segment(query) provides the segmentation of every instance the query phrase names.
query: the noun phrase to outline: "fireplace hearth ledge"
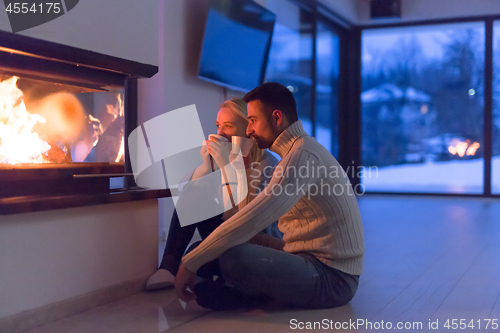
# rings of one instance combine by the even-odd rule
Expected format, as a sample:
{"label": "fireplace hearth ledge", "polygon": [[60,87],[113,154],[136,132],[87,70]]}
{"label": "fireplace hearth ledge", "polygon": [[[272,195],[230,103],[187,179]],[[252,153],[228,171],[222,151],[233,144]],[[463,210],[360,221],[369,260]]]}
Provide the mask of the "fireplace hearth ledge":
{"label": "fireplace hearth ledge", "polygon": [[0,199],[0,215],[6,215],[27,213],[41,211],[53,210],[78,207],[117,203],[133,201],[146,200],[169,197],[175,194],[175,190],[166,189],[160,190],[154,190],[138,188],[100,194],[75,195],[53,196],[34,196],[12,197]]}

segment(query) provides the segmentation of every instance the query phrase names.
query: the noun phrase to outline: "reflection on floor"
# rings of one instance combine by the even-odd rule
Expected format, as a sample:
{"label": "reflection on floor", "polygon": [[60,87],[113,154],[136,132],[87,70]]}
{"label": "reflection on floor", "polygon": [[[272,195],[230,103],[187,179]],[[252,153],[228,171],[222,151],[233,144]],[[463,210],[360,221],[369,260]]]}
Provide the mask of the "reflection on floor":
{"label": "reflection on floor", "polygon": [[[38,333],[81,332],[288,332],[301,323],[326,327],[344,325],[342,332],[362,332],[381,331],[390,324],[395,332],[398,325],[406,325],[405,332],[429,331],[429,322],[438,323],[439,329],[433,332],[448,331],[444,326],[448,319],[464,319],[468,326],[473,319],[474,329],[470,326],[459,332],[494,332],[493,320],[486,331],[487,318],[500,320],[500,242],[500,200],[484,199],[429,198],[394,196],[363,196],[359,201],[365,229],[366,252],[364,273],[361,278],[358,292],[349,305],[334,309],[307,311],[288,311],[212,312],[202,309],[192,302],[184,307],[179,301],[172,290],[149,293],[141,293],[29,331]],[[360,323],[357,328],[352,323]]]}
{"label": "reflection on floor", "polygon": [[198,306],[194,301],[187,304],[182,304],[177,298],[173,289],[160,291],[148,293],[149,292],[140,293],[93,309],[28,331],[27,332],[47,333],[80,332],[160,332],[169,331],[198,317],[207,313],[207,311]]}

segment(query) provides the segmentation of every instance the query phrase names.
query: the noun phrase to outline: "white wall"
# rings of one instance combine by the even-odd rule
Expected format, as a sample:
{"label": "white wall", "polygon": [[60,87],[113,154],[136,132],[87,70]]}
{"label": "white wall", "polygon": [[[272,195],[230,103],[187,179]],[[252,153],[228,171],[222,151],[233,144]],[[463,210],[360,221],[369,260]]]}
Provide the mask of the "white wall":
{"label": "white wall", "polygon": [[401,0],[401,11],[402,17],[394,19],[370,19],[370,0],[319,0],[338,14],[354,24],[364,25],[381,24],[391,22],[401,22],[464,17],[500,14],[500,5],[498,0]]}
{"label": "white wall", "polygon": [[[39,26],[18,33],[19,34],[63,44],[149,64],[158,65],[158,48],[157,44],[158,36],[157,1],[151,0],[144,1],[138,0],[81,0],[72,10],[56,19]],[[0,30],[12,32],[2,0],[0,4]]]}
{"label": "white wall", "polygon": [[[141,202],[16,215],[0,218],[0,318],[31,308],[37,307],[125,281],[137,275],[154,272],[157,262],[158,230],[158,206],[154,199],[152,203]],[[139,124],[163,113],[191,104],[196,104],[205,134],[216,133],[215,122],[218,106],[225,98],[224,88],[197,79],[198,64],[209,0],[84,0],[68,13],[52,21],[20,33],[30,36],[132,60],[159,66],[159,73],[151,79],[139,79]],[[161,199],[160,225],[168,228],[173,208],[172,199]],[[12,31],[3,8],[0,12],[0,30]],[[243,94],[227,91],[227,98]]]}
{"label": "white wall", "polygon": [[[156,269],[158,252],[158,200],[145,201],[78,208],[5,216],[0,216],[0,318],[77,296],[151,274]],[[20,34],[149,64],[158,65],[158,1],[118,0],[84,0],[68,13],[50,22],[22,32]],[[0,5],[0,30],[11,31],[3,1]],[[139,109],[141,114],[148,105],[148,96],[140,96]]]}
{"label": "white wall", "polygon": [[[197,108],[205,135],[216,132],[215,122],[219,104],[224,101],[224,90],[219,86],[201,80],[197,78],[199,57],[201,51],[204,29],[209,2],[205,0],[171,0],[165,1],[159,0],[158,18],[159,22],[159,51],[158,55],[159,73],[151,79],[139,81],[139,99],[142,106],[139,118],[140,124],[161,114],[191,104],[195,104]],[[160,228],[168,229],[173,209],[172,198],[160,199]],[[242,96],[242,93],[227,91],[227,98]]]}
{"label": "white wall", "polygon": [[[142,274],[149,274],[156,269],[158,248],[158,222],[167,229],[173,209],[172,199],[161,199],[160,220],[158,221],[158,201],[71,209],[0,217],[0,318],[26,310],[73,297],[108,286],[114,285]],[[205,134],[216,133],[215,120],[219,105],[225,97],[223,88],[197,79],[198,64],[209,0],[105,0],[86,0],[80,2],[73,10],[55,20],[25,31],[21,34],[145,63],[159,65],[159,73],[152,78],[139,80],[139,125],[163,113],[191,104],[197,107]],[[0,30],[11,31],[5,11],[0,10]],[[243,94],[227,91],[228,98]]]}
{"label": "white wall", "polygon": [[407,20],[436,19],[445,17],[446,18],[469,16],[489,15],[500,14],[500,4],[498,0],[442,0],[438,1],[434,0],[421,0],[417,1],[407,0],[402,0],[402,16]]}
{"label": "white wall", "polygon": [[[159,72],[152,80],[140,80],[140,96],[141,102],[147,98],[148,107],[139,114],[139,124],[161,114],[191,104],[195,104],[201,119],[204,131],[208,134],[212,133],[216,130],[215,120],[219,105],[224,99],[224,90],[219,86],[201,80],[197,78],[199,55],[200,55],[208,6],[208,0],[171,0],[165,1],[159,0],[158,16],[159,24],[158,56]],[[242,96],[241,93],[228,91],[228,98],[235,96]]]}
{"label": "white wall", "polygon": [[331,9],[336,13],[341,16],[348,21],[354,24],[358,21],[358,11],[357,7],[358,5],[357,0],[318,0],[327,6]]}
{"label": "white wall", "polygon": [[158,234],[157,221],[158,200],[153,200],[140,201],[57,210],[4,216],[0,216],[0,318],[45,305],[64,300],[103,288],[149,275],[156,269]]}

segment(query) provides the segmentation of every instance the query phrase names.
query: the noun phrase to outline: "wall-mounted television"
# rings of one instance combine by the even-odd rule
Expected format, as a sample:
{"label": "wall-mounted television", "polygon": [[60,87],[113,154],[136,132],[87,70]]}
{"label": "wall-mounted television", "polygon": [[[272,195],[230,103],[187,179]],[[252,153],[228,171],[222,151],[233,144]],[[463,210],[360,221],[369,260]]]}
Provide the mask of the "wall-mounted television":
{"label": "wall-mounted television", "polygon": [[252,0],[211,0],[206,25],[199,67],[199,78],[236,90],[247,92],[262,83],[264,79],[276,15]]}

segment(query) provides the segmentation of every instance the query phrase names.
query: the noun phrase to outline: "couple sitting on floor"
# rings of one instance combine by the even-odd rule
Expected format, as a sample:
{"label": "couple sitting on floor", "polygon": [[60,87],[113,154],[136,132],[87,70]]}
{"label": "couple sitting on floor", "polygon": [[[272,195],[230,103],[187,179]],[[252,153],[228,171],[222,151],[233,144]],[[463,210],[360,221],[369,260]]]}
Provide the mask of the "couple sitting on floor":
{"label": "couple sitting on floor", "polygon": [[[248,196],[236,206],[222,214],[198,223],[182,227],[175,211],[172,220],[164,256],[159,271],[148,280],[148,290],[174,283],[179,298],[187,302],[194,299],[203,307],[218,310],[260,307],[270,304],[300,308],[329,308],[343,305],[349,302],[356,292],[362,268],[364,251],[363,227],[355,195],[348,178],[335,158],[321,145],[305,132],[297,116],[296,103],[292,93],[279,83],[265,83],[245,95],[244,100],[236,99],[223,103],[217,117],[218,133],[230,141],[233,135],[251,137],[257,144],[243,161],[234,157],[224,157],[223,143],[211,141],[199,151],[205,162],[192,174],[192,180],[212,172],[209,154],[222,170],[229,162],[240,176],[245,173],[248,182]],[[197,228],[203,241],[191,247],[182,258],[183,253]],[[278,164],[267,148],[279,155],[282,159]],[[284,239],[275,228],[277,219]],[[256,164],[259,172],[253,172]],[[266,171],[273,165],[272,172]],[[256,176],[259,186],[255,186]]]}

